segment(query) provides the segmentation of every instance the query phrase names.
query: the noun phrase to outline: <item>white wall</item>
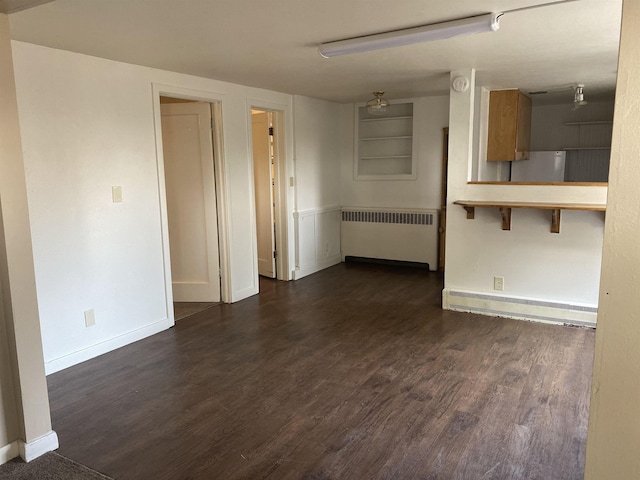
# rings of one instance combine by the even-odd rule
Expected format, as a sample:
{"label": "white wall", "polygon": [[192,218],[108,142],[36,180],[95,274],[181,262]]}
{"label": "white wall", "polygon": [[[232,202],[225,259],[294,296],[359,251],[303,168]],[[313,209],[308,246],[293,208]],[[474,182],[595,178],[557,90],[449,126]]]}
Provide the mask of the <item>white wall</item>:
{"label": "white wall", "polygon": [[[16,357],[9,353],[13,342],[9,342],[8,331],[8,319],[5,313],[5,306],[2,298],[6,289],[4,271],[0,278],[0,464],[18,455],[17,441],[19,437],[19,424],[18,411],[16,407],[16,391],[14,383],[14,364],[11,359]],[[13,112],[4,108],[0,112],[0,123],[3,129],[13,127],[11,134],[19,133],[16,111],[16,96],[13,82],[2,81],[8,76],[5,72],[0,79],[0,97],[4,103],[8,101],[12,102],[14,106]],[[0,13],[0,66],[10,72],[12,68],[10,39],[8,17]],[[0,154],[3,158],[19,157],[20,143],[5,145],[0,142]],[[0,209],[0,226],[4,231],[4,223]],[[6,255],[4,251],[0,251],[0,258]],[[0,239],[4,236],[0,232]],[[15,345],[11,348],[15,352]]]}
{"label": "white wall", "polygon": [[334,103],[298,96],[294,96],[294,105],[296,207],[295,218],[297,235],[296,240],[296,254],[295,279],[299,278],[340,262],[340,175],[342,132],[340,128],[341,106]]}
{"label": "white wall", "polygon": [[342,258],[349,256],[427,263],[432,271],[438,269],[438,215],[441,205],[443,142],[443,129],[448,126],[449,100],[448,95],[401,100],[393,100],[391,104],[413,101],[415,164],[416,174],[414,179],[392,180],[356,180],[354,175],[355,149],[355,119],[358,106],[351,104],[342,106],[342,129],[344,133],[342,148],[342,204],[345,210],[353,211],[430,214],[434,217],[431,225],[409,225],[368,222],[358,222],[346,221],[342,223]]}
{"label": "white wall", "polygon": [[18,454],[16,441],[19,437],[18,418],[18,412],[16,407],[13,371],[9,349],[4,311],[4,306],[0,295],[0,464],[4,463]]}
{"label": "white wall", "polygon": [[443,128],[448,127],[449,96],[414,98],[414,113],[415,129],[414,134],[417,138],[417,180],[354,180],[354,124],[355,106],[351,104],[342,106],[342,129],[344,133],[344,139],[342,147],[342,206],[370,208],[440,209],[440,201],[442,162]]}
{"label": "white wall", "polygon": [[640,478],[640,456],[637,449],[640,444],[640,322],[638,314],[640,310],[640,277],[640,251],[637,246],[640,235],[640,221],[637,208],[640,203],[640,140],[638,136],[640,129],[640,99],[637,94],[640,83],[640,36],[640,1],[625,1],[623,5],[622,27],[609,185],[608,207],[605,231],[598,325],[596,340],[586,457],[585,476],[587,480]]}
{"label": "white wall", "polygon": [[297,180],[297,210],[302,211],[320,207],[340,205],[340,178],[341,152],[340,147],[343,133],[340,128],[341,105],[335,103],[298,96],[294,96],[295,165]]}
{"label": "white wall", "polygon": [[[171,320],[165,301],[166,293],[163,274],[162,232],[152,90],[152,84],[170,85],[186,92],[207,92],[222,102],[224,141],[224,164],[228,198],[226,215],[229,219],[229,237],[231,289],[231,300],[236,301],[258,292],[256,262],[248,252],[255,252],[255,227],[249,138],[250,106],[258,104],[281,107],[290,126],[292,115],[292,96],[278,93],[126,64],[14,41],[17,90],[23,139],[36,274],[45,358],[48,373],[76,363],[169,327]],[[111,185],[122,185],[124,202],[119,204],[111,203]],[[85,329],[83,311],[95,308],[96,326]],[[287,171],[292,171],[293,135],[287,135]]]}
{"label": "white wall", "polygon": [[474,94],[474,110],[475,114],[473,136],[473,160],[469,166],[471,172],[469,179],[476,181],[509,181],[510,175],[510,162],[504,161],[487,161],[488,126],[490,99],[490,89],[483,87],[476,87]]}
{"label": "white wall", "polygon": [[0,106],[0,213],[0,433],[0,463],[20,454],[27,461],[58,447],[57,435],[52,431],[42,349],[35,278],[26,184],[21,139],[8,16],[0,13]]}
{"label": "white wall", "polygon": [[[476,220],[467,220],[465,209],[451,203],[458,200],[605,203],[607,187],[487,185],[468,185],[475,114],[475,96],[476,90],[472,88],[463,93],[452,92],[450,112],[450,137],[445,286],[443,300],[445,307],[449,308],[540,320],[587,323],[594,322],[598,296],[604,217],[602,212],[561,211],[561,234],[550,234],[551,213],[537,210],[513,210],[511,231],[501,231],[501,220],[497,209],[476,209]],[[504,292],[493,291],[493,276],[503,276],[505,280]],[[454,73],[472,76],[471,70]]]}

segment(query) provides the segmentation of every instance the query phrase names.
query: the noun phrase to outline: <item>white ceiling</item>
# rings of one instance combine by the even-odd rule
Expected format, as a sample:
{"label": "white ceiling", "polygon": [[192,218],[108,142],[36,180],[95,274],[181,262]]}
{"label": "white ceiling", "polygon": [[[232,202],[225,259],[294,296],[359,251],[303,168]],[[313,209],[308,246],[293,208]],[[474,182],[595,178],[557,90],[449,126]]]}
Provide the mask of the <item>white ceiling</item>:
{"label": "white ceiling", "polygon": [[0,0],[0,13],[12,13],[20,11],[37,6],[38,5],[49,2],[54,0]]}
{"label": "white ceiling", "polygon": [[[58,0],[10,15],[12,37],[18,40],[130,63],[339,102],[365,101],[376,90],[385,90],[389,99],[448,93],[448,72],[455,69],[476,67],[478,84],[494,88],[518,87],[525,91],[560,88],[584,82],[586,99],[614,90],[615,86],[622,0],[583,0],[507,14],[502,17],[499,31],[416,45],[326,59],[317,54],[317,45],[324,42],[493,12],[500,12],[545,3],[549,0],[150,0]],[[571,101],[572,93],[568,90],[565,94]]]}

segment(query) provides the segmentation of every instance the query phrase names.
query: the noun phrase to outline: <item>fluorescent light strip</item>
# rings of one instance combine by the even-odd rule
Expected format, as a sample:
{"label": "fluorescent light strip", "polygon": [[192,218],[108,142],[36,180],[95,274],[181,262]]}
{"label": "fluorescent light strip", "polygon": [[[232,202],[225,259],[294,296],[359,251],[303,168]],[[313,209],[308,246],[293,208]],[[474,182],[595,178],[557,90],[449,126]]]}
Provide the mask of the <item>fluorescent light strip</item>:
{"label": "fluorescent light strip", "polygon": [[483,15],[411,28],[386,32],[331,42],[320,44],[319,49],[320,55],[326,58],[354,53],[358,53],[433,41],[465,35],[499,30],[499,20],[503,13],[492,13]]}

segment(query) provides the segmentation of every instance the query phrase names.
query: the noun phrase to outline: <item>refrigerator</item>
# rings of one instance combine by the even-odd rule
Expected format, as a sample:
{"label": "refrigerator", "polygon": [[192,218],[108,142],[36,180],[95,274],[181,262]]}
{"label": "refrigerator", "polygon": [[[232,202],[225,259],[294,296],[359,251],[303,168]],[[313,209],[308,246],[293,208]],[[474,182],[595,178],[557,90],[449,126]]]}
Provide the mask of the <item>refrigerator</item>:
{"label": "refrigerator", "polygon": [[518,161],[511,162],[511,181],[526,182],[561,182],[565,181],[565,169],[566,151],[531,151],[528,160]]}

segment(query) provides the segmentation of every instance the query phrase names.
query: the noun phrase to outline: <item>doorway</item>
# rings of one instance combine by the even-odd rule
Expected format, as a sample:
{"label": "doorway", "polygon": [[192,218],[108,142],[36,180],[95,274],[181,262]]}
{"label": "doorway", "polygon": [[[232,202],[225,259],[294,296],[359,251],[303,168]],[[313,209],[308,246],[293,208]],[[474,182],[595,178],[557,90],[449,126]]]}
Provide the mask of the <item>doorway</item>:
{"label": "doorway", "polygon": [[284,244],[280,234],[278,226],[282,221],[280,217],[279,182],[278,173],[281,166],[282,148],[281,127],[283,123],[283,112],[256,107],[251,109],[252,154],[253,160],[256,224],[257,256],[258,274],[263,277],[270,278],[286,279],[281,251]]}
{"label": "doorway", "polygon": [[170,256],[170,261],[175,320],[208,308],[221,301],[220,264],[215,175],[214,170],[213,107],[210,103],[160,96],[162,142]]}

